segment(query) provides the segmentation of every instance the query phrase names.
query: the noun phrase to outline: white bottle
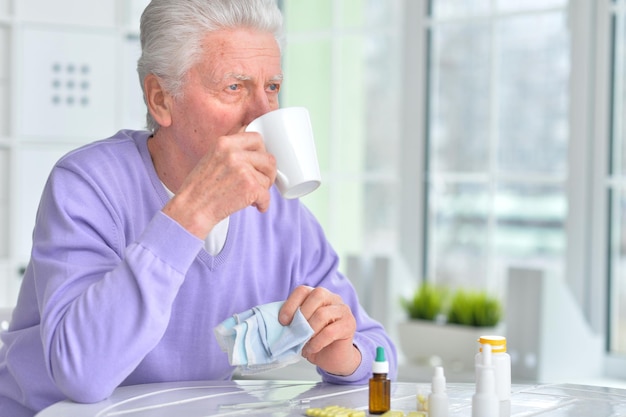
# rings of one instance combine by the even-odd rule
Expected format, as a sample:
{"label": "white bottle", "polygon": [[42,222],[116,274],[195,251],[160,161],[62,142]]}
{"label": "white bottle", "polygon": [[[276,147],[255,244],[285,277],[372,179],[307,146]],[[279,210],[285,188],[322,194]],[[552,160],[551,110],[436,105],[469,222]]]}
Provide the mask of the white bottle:
{"label": "white bottle", "polygon": [[478,377],[476,381],[476,391],[472,398],[472,417],[499,417],[500,411],[500,402],[496,393],[495,376],[494,368],[492,362],[491,345],[485,343],[482,347],[482,363],[477,366]]}
{"label": "white bottle", "polygon": [[[481,336],[478,341],[481,347],[487,344],[491,346],[491,355],[494,368],[495,376],[496,391],[500,401],[510,401],[511,395],[511,359],[509,355],[506,351],[506,338],[502,336],[490,336]],[[481,349],[475,356],[476,374],[478,380],[478,367],[483,361]]]}
{"label": "white bottle", "polygon": [[448,417],[449,413],[449,400],[446,391],[446,381],[442,366],[437,366],[432,379],[431,390],[428,400],[428,405],[429,417]]}

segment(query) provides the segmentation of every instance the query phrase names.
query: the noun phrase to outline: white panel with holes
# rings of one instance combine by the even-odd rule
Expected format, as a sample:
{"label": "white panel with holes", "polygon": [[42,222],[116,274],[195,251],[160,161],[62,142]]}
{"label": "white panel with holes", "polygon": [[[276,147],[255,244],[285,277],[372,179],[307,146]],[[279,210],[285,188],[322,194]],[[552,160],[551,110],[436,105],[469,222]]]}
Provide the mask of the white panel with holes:
{"label": "white panel with holes", "polygon": [[115,102],[118,85],[116,81],[116,40],[115,33],[99,32],[78,32],[70,30],[53,29],[34,27],[24,27],[21,34],[18,82],[18,135],[32,139],[53,138],[62,141],[72,141],[87,142],[112,134],[115,126]]}
{"label": "white panel with holes", "polygon": [[109,0],[17,0],[16,6],[20,19],[32,22],[41,22],[83,25],[91,27],[103,27],[114,28],[116,15],[116,1]]}

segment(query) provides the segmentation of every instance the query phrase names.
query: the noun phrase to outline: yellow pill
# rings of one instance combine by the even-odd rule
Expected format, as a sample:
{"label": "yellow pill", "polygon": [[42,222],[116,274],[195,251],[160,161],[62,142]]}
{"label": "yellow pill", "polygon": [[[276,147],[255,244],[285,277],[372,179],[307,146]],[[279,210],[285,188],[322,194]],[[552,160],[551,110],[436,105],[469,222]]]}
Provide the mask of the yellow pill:
{"label": "yellow pill", "polygon": [[428,415],[424,412],[416,411],[412,411],[412,412],[407,413],[405,417],[425,417]]}
{"label": "yellow pill", "polygon": [[320,417],[334,417],[337,407],[338,406],[328,406],[321,409],[319,416]]}
{"label": "yellow pill", "polygon": [[366,415],[365,411],[358,411],[356,410],[351,413],[350,413],[349,417],[365,417]]}
{"label": "yellow pill", "polygon": [[332,417],[349,417],[350,413],[352,410],[348,408],[340,406],[331,406],[329,410],[328,410],[331,414]]}
{"label": "yellow pill", "polygon": [[382,417],[404,417],[404,413],[401,411],[393,410],[389,410],[391,411],[388,411],[383,414],[382,413]]}

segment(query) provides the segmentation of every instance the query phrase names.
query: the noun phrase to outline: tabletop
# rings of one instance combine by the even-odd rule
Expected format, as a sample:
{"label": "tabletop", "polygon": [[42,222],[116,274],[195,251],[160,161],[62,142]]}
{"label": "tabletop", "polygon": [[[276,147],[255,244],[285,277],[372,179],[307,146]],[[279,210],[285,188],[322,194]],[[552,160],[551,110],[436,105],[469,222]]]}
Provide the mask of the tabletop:
{"label": "tabletop", "polygon": [[[254,415],[261,416],[305,416],[308,408],[322,408],[334,405],[354,410],[364,410],[367,416],[369,389],[367,385],[335,385],[319,382],[240,380],[236,381],[218,381],[161,383],[119,387],[108,400],[93,404],[79,404],[68,401],[62,401],[38,413],[35,417],[147,417],[166,416],[189,417]],[[534,416],[578,416],[609,417],[626,416],[626,390],[613,388],[568,384],[547,385],[513,385],[509,417]],[[427,397],[430,392],[430,384],[420,383],[394,382],[391,388],[391,409],[407,414],[418,409],[418,396]],[[450,407],[450,417],[471,417],[471,401],[476,385],[469,383],[447,384]]]}

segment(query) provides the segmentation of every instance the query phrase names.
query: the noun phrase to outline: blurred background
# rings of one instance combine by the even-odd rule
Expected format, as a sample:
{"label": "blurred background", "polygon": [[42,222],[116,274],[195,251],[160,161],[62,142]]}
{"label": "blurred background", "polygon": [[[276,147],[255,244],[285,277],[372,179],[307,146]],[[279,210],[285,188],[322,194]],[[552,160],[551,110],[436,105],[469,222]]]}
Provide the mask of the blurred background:
{"label": "blurred background", "polygon": [[[284,83],[281,106],[304,106],[310,109],[324,184],[302,200],[318,218],[343,261],[342,270],[356,285],[363,304],[399,340],[398,324],[408,319],[399,299],[411,296],[422,282],[484,291],[500,299],[504,307],[504,323],[512,357],[535,368],[530,379],[626,380],[626,228],[626,150],[624,146],[626,90],[626,0],[278,0],[285,17]],[[32,229],[42,187],[54,162],[67,151],[125,128],[144,128],[145,111],[135,67],[139,52],[137,22],[148,0],[0,0],[0,307],[10,308],[16,303],[22,272],[29,259]],[[571,359],[593,362],[594,366],[572,375]],[[556,363],[555,354],[570,362]]]}

